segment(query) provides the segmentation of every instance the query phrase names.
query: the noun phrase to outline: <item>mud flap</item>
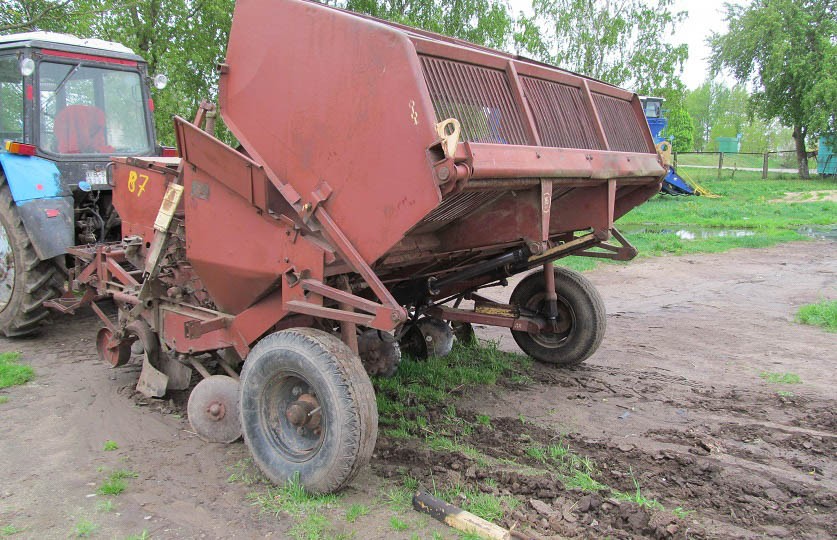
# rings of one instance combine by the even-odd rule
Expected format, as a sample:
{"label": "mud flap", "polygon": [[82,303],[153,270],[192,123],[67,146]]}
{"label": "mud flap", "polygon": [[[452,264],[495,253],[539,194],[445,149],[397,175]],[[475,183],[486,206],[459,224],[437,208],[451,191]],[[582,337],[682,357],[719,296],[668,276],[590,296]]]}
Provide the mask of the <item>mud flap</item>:
{"label": "mud flap", "polygon": [[74,245],[74,225],[73,198],[61,183],[59,170],[54,162],[34,156],[24,156],[5,153],[0,153],[0,166],[17,207],[25,229],[39,258],[44,260],[65,254],[68,247]]}

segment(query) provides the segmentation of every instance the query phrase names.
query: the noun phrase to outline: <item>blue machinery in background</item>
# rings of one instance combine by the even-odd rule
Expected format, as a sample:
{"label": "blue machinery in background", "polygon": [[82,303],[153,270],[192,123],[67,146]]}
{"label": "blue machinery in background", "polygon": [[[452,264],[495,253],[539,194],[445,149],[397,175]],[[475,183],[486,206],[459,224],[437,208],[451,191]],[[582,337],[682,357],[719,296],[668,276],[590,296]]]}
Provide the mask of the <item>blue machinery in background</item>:
{"label": "blue machinery in background", "polygon": [[[656,144],[664,143],[668,145],[672,144],[659,134],[667,127],[668,122],[662,113],[662,105],[665,98],[653,97],[640,97],[650,130]],[[696,190],[691,186],[675,171],[674,167],[669,166],[669,171],[664,179],[661,191],[670,195],[697,195]]]}

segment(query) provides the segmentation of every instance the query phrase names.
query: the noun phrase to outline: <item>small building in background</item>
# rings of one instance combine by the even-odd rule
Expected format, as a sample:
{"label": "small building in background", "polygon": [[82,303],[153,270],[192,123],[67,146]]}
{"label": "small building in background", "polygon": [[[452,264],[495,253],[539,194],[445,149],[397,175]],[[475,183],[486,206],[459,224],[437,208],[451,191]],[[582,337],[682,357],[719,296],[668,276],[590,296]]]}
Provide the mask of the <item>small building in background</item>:
{"label": "small building in background", "polygon": [[817,170],[820,175],[827,176],[832,176],[837,175],[837,134],[831,134],[829,135],[824,135],[820,138],[819,143],[817,159]]}
{"label": "small building in background", "polygon": [[736,153],[740,152],[741,142],[742,135],[740,134],[736,137],[717,137],[716,140],[718,144],[718,151],[722,153]]}

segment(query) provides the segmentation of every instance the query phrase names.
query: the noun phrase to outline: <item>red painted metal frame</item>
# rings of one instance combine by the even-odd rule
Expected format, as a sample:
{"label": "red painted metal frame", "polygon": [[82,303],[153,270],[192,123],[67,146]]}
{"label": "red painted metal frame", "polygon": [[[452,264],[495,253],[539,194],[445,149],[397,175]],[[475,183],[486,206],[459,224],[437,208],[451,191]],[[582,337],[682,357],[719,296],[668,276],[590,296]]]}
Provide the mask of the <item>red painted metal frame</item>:
{"label": "red painted metal frame", "polygon": [[[391,331],[407,320],[407,313],[386,286],[421,275],[442,275],[525,245],[532,254],[522,267],[543,266],[549,278],[552,260],[574,253],[623,259],[636,253],[615,233],[622,246],[607,245],[615,219],[657,192],[664,174],[635,94],[556,68],[448,38],[298,0],[271,3],[237,2],[225,61],[220,67],[219,111],[244,150],[237,151],[184,119],[175,119],[177,146],[183,161],[158,158],[121,158],[114,165],[114,202],[139,257],[165,233],[153,228],[167,185],[178,182],[184,189],[176,219],[183,224],[184,273],[211,299],[214,310],[179,302],[176,296],[142,297],[143,277],[124,268],[126,251],[113,245],[77,249],[74,254],[89,264],[74,280],[133,307],[159,335],[169,349],[186,354],[233,346],[243,357],[255,341],[276,325],[309,324],[315,318],[342,321],[345,339],[352,347],[353,324]],[[505,116],[489,142],[463,138],[447,156],[436,130],[438,99],[461,100],[466,96],[489,99]],[[533,83],[563,85],[573,105],[583,105],[584,136],[566,130],[571,143],[590,142],[597,148],[545,147],[538,125],[544,109],[533,109],[526,85]],[[512,317],[436,306],[427,313],[451,320],[494,325],[538,333],[547,321],[525,316]],[[491,133],[490,115],[479,102],[452,105],[465,124],[475,118]],[[485,276],[450,286],[438,294],[458,294],[498,278]],[[598,105],[630,124],[630,137],[623,140]],[[203,104],[194,123],[210,120],[211,105]],[[350,274],[365,297],[357,295],[342,276]],[[544,95],[543,108],[561,100]],[[523,144],[503,144],[504,134]]]}

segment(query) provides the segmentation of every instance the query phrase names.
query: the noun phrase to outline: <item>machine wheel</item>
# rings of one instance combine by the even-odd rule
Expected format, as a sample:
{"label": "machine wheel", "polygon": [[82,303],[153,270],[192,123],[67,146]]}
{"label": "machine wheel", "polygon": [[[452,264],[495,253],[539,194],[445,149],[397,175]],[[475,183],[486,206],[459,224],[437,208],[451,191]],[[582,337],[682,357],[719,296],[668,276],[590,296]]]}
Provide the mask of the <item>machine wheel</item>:
{"label": "machine wheel", "polygon": [[370,459],[376,442],[378,420],[374,390],[358,356],[337,338],[323,331],[310,328],[294,328],[272,334],[259,341],[246,358],[241,377],[241,423],[244,439],[260,469],[275,483],[284,483],[298,475],[299,481],[310,493],[327,493],[337,491],[347,484]]}
{"label": "machine wheel", "polygon": [[60,257],[44,261],[39,259],[27,234],[10,192],[4,175],[0,174],[0,332],[7,337],[18,337],[35,333],[38,329],[41,321],[48,317],[49,311],[43,306],[43,302],[59,297],[64,289],[65,271]]}
{"label": "machine wheel", "polygon": [[[566,367],[578,365],[595,352],[604,337],[606,322],[606,315],[603,302],[599,294],[591,283],[579,273],[562,267],[554,267],[558,304],[560,331],[555,333],[543,333],[536,335],[523,331],[512,331],[513,338],[524,352],[539,361]],[[525,277],[516,287],[511,296],[510,303],[542,314],[544,306],[545,284],[542,270]]]}
{"label": "machine wheel", "polygon": [[214,375],[200,381],[189,395],[187,410],[190,424],[201,439],[208,442],[223,443],[231,443],[241,437],[240,411],[239,402],[239,383],[231,377],[222,375]]}
{"label": "machine wheel", "polygon": [[397,371],[401,360],[401,351],[398,343],[390,334],[373,329],[369,329],[358,335],[358,343],[359,355],[368,375],[372,376],[393,377]]}
{"label": "machine wheel", "polygon": [[416,358],[443,357],[450,353],[453,347],[454,335],[453,331],[448,323],[440,319],[430,317],[426,317],[418,320],[405,334],[401,342],[401,348]]}

